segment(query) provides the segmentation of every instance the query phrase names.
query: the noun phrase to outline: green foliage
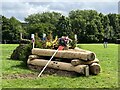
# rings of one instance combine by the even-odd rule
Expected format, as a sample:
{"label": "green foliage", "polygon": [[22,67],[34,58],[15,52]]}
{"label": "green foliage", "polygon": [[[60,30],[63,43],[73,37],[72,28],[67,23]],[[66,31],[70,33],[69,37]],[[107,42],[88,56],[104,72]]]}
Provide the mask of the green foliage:
{"label": "green foliage", "polygon": [[110,38],[113,39],[114,42],[117,38],[120,38],[120,14],[108,14],[108,16],[110,23],[110,27],[111,25],[110,30],[110,36],[114,38]]}
{"label": "green foliage", "polygon": [[27,29],[28,29],[27,32],[30,33],[38,33],[38,36],[41,37],[43,36],[40,36],[44,33],[49,34],[51,32],[55,32],[53,33],[55,37],[56,36],[55,29],[56,31],[56,26],[55,28],[57,21],[58,23],[60,16],[61,18],[61,14],[59,13],[54,12],[50,13],[51,12],[44,12],[46,13],[43,13],[39,14],[41,13],[35,14],[33,14],[25,18],[25,21],[28,22]]}
{"label": "green foliage", "polygon": [[45,42],[44,42],[39,38],[37,32],[35,35],[35,48],[45,48]]}
{"label": "green foliage", "polygon": [[[31,42],[28,44],[21,44],[15,49],[11,55],[11,59],[15,60],[19,60],[24,62],[26,65],[28,58],[28,57],[31,53],[32,47],[32,43]],[[40,38],[39,39],[37,32],[35,35],[35,48],[45,48],[45,44],[44,46],[45,42],[41,41]]]}
{"label": "green foliage", "polygon": [[29,44],[20,44],[13,52],[11,56],[11,59],[17,60],[21,60],[22,61],[26,64],[28,59],[28,57],[31,53],[32,48],[32,44],[31,43]]}
{"label": "green foliage", "polygon": [[71,43],[70,41],[70,45],[73,50],[75,47],[76,47],[77,43],[76,39],[75,41],[74,39]]}
{"label": "green foliage", "polygon": [[[73,32],[78,35],[78,42],[98,42],[102,41],[101,38],[103,38],[103,30],[101,22],[99,15],[96,11],[92,10],[82,10],[84,11],[80,10],[75,10],[77,11],[71,11],[69,14],[69,16],[72,22],[71,21],[72,27]],[[100,35],[99,36],[99,37],[96,36]]]}
{"label": "green foliage", "polygon": [[53,13],[48,12],[45,12],[41,13],[40,15],[40,13],[29,15],[29,16],[25,18],[25,21],[31,24],[40,23],[47,23],[56,24],[56,23],[61,16],[61,14],[56,12],[51,12]]}
{"label": "green foliage", "polygon": [[59,37],[68,35],[69,37],[71,33],[70,30],[71,32],[71,26],[69,18],[67,18],[64,16],[62,16],[59,20],[56,26],[56,34],[60,36]]}
{"label": "green foliage", "polygon": [[51,31],[53,35],[53,38],[55,38],[55,36],[61,37],[62,36],[67,35],[70,37],[72,36],[70,35],[77,34],[78,36],[78,42],[82,43],[97,42],[103,42],[104,37],[106,36],[109,40],[109,42],[115,42],[116,40],[116,39],[120,38],[120,14],[109,14],[105,15],[94,10],[73,10],[71,11],[70,11],[68,16],[67,17],[62,15],[62,14],[54,12],[48,12],[33,14],[25,18],[26,23],[21,25],[21,23],[13,17],[12,17],[9,19],[3,16],[2,17],[3,22],[2,25],[3,29],[2,33],[3,41],[5,40],[9,40],[11,41],[15,40],[19,40],[19,33],[21,32],[25,34],[26,36],[30,36],[30,34],[33,34],[38,33],[38,37],[42,38],[43,33],[46,33],[48,36]]}
{"label": "green foliage", "polygon": [[21,51],[17,51],[21,54],[19,54],[20,56],[19,55],[19,60],[25,61],[23,62],[26,63],[28,59],[28,56],[31,54],[32,46],[33,45],[29,44],[25,46],[24,46]]}
{"label": "green foliage", "polygon": [[[11,55],[11,59],[15,60],[19,60],[24,62],[26,65],[28,58],[28,57],[31,53],[33,46],[32,48],[32,44],[30,41],[29,44],[21,44],[15,49]],[[37,32],[35,35],[35,48],[45,48],[45,44],[44,46],[45,42],[41,41],[40,38],[39,39]],[[26,41],[25,40],[25,42],[26,42]]]}
{"label": "green foliage", "polygon": [[9,19],[3,16],[2,17],[2,22],[3,20],[2,27],[2,36],[3,42],[5,40],[9,40],[11,43],[15,40],[19,40],[20,38],[20,32],[24,31],[23,30],[22,26],[21,25],[20,21],[19,21],[14,17],[12,17]]}

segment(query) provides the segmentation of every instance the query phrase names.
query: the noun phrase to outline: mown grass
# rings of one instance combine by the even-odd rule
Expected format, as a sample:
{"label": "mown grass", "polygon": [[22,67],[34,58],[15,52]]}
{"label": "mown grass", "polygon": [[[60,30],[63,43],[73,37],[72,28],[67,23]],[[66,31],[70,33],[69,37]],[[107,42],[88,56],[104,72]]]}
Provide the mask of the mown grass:
{"label": "mown grass", "polygon": [[[117,88],[118,86],[118,45],[116,44],[110,44],[109,43],[108,48],[103,48],[103,45],[101,44],[81,44],[77,46],[80,47],[84,49],[90,50],[96,53],[97,57],[100,61],[100,63],[102,70],[100,74],[95,76],[91,75],[89,77],[85,77],[83,76],[71,78],[72,77],[65,77],[54,75],[48,75],[43,77],[37,78],[33,78],[27,79],[29,78],[10,79],[3,79],[2,82],[2,87],[5,88]],[[4,45],[2,43],[1,47],[2,45],[2,71],[3,75],[10,74],[18,74],[29,73],[33,73],[35,72],[31,71],[25,67],[22,63],[22,61],[13,60],[9,60],[9,58],[12,52],[18,45],[13,45],[8,44]]]}

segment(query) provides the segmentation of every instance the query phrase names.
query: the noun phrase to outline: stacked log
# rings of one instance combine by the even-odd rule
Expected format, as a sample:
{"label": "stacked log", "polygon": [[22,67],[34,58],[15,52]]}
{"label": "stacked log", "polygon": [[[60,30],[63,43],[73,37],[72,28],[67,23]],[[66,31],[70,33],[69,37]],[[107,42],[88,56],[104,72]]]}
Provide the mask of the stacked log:
{"label": "stacked log", "polygon": [[71,60],[71,64],[75,66],[78,65],[85,65],[83,64],[87,65],[91,65],[93,63],[99,63],[99,61],[96,57],[94,60],[88,61],[78,60],[80,59],[75,59]]}
{"label": "stacked log", "polygon": [[[86,61],[89,60],[94,60],[95,58],[95,54],[91,52],[92,53],[82,52],[78,51],[80,52],[72,50],[61,50],[59,51],[58,51],[56,55],[53,57],[63,58],[74,59],[78,58],[76,59],[81,59]],[[55,52],[57,50],[47,49],[43,49],[35,48],[33,49],[32,50],[32,54],[42,56],[52,56]]]}
{"label": "stacked log", "polygon": [[[89,68],[88,65],[77,65],[77,66],[74,66],[71,64],[70,63],[65,63],[65,62],[52,61],[50,62],[47,67],[49,67],[49,68],[60,69],[60,70],[66,70],[66,71],[74,71],[81,74],[85,74],[86,76],[88,76],[89,69],[88,68]],[[29,62],[29,64],[35,65],[43,67],[47,64],[48,60],[45,60],[45,59],[34,59]],[[85,72],[85,71],[87,71]],[[86,73],[87,72],[87,73]]]}
{"label": "stacked log", "polygon": [[100,72],[100,65],[97,63],[92,63],[90,66],[90,72],[95,75],[99,74]]}
{"label": "stacked log", "polygon": [[[59,61],[52,61],[48,64],[47,68],[51,68],[59,70],[74,72],[76,72],[80,74],[82,74],[86,76],[88,76],[90,74],[94,74],[96,75],[100,73],[100,68],[99,61],[96,57],[95,53],[90,51],[85,50],[77,48],[73,49],[67,50],[62,50],[58,51],[54,57],[57,58],[54,60],[58,60],[59,58],[63,60]],[[32,54],[34,55],[30,55],[28,59],[27,63],[31,65],[36,65],[42,67],[43,67],[47,64],[48,60],[45,58],[43,57],[49,57],[47,56],[51,57],[54,53],[57,50],[45,49],[34,48],[33,50],[32,48]],[[70,63],[64,62],[65,59],[65,61],[69,60],[72,62]]]}

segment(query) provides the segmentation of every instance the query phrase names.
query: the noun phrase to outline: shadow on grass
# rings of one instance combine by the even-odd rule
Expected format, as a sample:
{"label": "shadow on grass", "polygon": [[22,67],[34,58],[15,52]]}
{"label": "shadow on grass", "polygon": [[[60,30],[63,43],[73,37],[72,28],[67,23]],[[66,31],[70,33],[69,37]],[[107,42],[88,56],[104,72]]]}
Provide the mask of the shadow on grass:
{"label": "shadow on grass", "polygon": [[8,60],[18,61],[22,61],[17,59],[6,58]]}
{"label": "shadow on grass", "polygon": [[25,61],[16,59],[7,58],[7,60],[15,61],[19,61],[22,62],[18,65],[14,66],[11,67],[14,67],[24,69],[28,69],[27,63],[26,59]]}
{"label": "shadow on grass", "polygon": [[28,65],[27,67],[27,62],[25,62],[21,60],[14,60],[10,58],[7,58],[7,60],[16,61],[20,61],[20,64],[18,65],[12,66],[12,68],[16,68],[25,69],[29,70]]}
{"label": "shadow on grass", "polygon": [[26,63],[22,62],[18,65],[12,66],[14,68],[26,69],[29,70],[29,69]]}

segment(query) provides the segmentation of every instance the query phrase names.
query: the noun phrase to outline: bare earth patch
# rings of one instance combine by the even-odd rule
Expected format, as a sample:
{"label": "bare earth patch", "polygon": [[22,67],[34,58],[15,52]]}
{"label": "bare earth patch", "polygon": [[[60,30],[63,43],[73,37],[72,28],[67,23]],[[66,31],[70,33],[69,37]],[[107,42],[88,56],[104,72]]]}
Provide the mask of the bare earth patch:
{"label": "bare earth patch", "polygon": [[[43,68],[44,67],[30,65],[28,66],[29,68],[30,69],[34,71],[33,73],[21,74],[4,74],[2,75],[2,79],[12,79],[25,78],[30,78],[28,79],[32,78],[30,79],[37,78],[38,75]],[[41,76],[41,77],[45,77],[49,75],[55,75],[59,76],[72,77],[77,77],[81,75],[75,72],[71,72],[62,70],[59,70],[50,68],[46,68],[42,75]]]}
{"label": "bare earth patch", "polygon": [[[43,73],[42,76],[47,75],[45,74],[50,75],[56,75],[61,76],[72,77],[76,77],[81,75],[78,73],[69,71],[61,70],[50,68],[47,67]],[[40,71],[44,68],[36,65],[28,65],[29,69],[34,70],[32,71],[37,71],[38,73],[38,70],[40,74]]]}
{"label": "bare earth patch", "polygon": [[12,79],[25,78],[36,78],[37,77],[37,73],[30,73],[28,74],[6,74],[2,75],[2,79]]}

